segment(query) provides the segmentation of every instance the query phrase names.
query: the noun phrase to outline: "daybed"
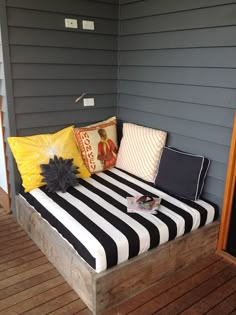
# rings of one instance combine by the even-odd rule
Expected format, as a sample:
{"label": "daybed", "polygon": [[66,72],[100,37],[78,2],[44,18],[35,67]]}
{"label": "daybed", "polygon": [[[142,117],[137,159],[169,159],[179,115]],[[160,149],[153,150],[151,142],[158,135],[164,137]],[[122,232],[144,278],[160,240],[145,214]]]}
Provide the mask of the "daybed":
{"label": "daybed", "polygon": [[[115,168],[95,175],[89,178],[81,180],[79,185],[69,189],[67,193],[50,193],[43,187],[37,188],[26,194],[23,190],[16,198],[18,221],[43,252],[55,266],[94,314],[99,314],[149,287],[155,282],[180,269],[187,266],[201,256],[210,254],[215,250],[218,232],[217,209],[209,203],[203,200],[189,201],[169,195],[155,188],[153,184],[148,183],[124,171]],[[151,194],[162,198],[161,205],[156,215],[145,214],[127,213],[125,197],[138,194]]]}

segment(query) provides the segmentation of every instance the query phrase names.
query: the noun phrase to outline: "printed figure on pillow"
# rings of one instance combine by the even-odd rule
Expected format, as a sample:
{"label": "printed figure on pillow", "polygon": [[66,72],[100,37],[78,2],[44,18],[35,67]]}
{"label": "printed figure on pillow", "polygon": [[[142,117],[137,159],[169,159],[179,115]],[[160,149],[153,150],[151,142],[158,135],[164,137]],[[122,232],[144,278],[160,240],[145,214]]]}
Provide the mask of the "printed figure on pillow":
{"label": "printed figure on pillow", "polygon": [[101,138],[98,144],[98,152],[97,159],[100,160],[104,170],[112,167],[115,166],[116,161],[116,157],[118,150],[116,144],[110,139],[108,139],[106,130],[102,128],[98,130],[98,134],[99,134]]}
{"label": "printed figure on pillow", "polygon": [[86,127],[78,128],[74,128],[74,135],[80,152],[84,162],[87,167],[91,173],[96,173],[114,167],[116,163],[117,155],[118,151],[117,136],[117,124],[116,117],[112,117],[105,121]]}

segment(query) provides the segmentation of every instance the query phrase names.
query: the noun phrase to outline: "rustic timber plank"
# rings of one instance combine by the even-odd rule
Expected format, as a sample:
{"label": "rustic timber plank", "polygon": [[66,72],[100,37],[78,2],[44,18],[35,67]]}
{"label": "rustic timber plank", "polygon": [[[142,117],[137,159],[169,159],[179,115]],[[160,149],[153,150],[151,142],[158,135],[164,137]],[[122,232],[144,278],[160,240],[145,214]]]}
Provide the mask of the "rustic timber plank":
{"label": "rustic timber plank", "polygon": [[86,308],[86,306],[82,301],[81,299],[78,299],[52,312],[48,313],[48,315],[61,315],[76,314],[82,310]]}
{"label": "rustic timber plank", "polygon": [[[223,270],[212,277],[207,281],[201,281],[199,285],[195,288],[183,295],[163,309],[159,311],[154,313],[155,314],[162,315],[167,313],[172,314],[176,312],[176,310],[183,312],[183,314],[187,313],[188,314],[194,314],[197,307],[198,314],[202,314],[204,313],[199,306],[199,303],[197,303],[200,299],[202,299],[214,290],[215,290],[236,275],[236,270],[232,264],[231,266]],[[190,306],[195,303],[198,305],[195,307]],[[207,303],[203,306],[206,307]],[[188,309],[185,311],[183,310]]]}
{"label": "rustic timber plank", "polygon": [[221,251],[217,250],[217,254],[221,256],[225,259],[236,265],[236,257],[233,256],[225,251]]}
{"label": "rustic timber plank", "polygon": [[4,237],[2,236],[12,235],[10,234],[22,231],[22,228],[19,226],[12,228],[8,228],[8,230],[0,230],[0,238]]}
{"label": "rustic timber plank", "polygon": [[27,315],[44,315],[49,313],[47,312],[53,311],[68,303],[78,299],[78,295],[73,291],[72,290],[68,292],[67,292],[64,294],[57,297],[46,303],[44,303],[41,305],[27,312]]}
{"label": "rustic timber plank", "polygon": [[1,232],[7,230],[18,226],[17,222],[12,222],[12,223],[2,226],[1,226],[0,230]]}
{"label": "rustic timber plank", "polygon": [[22,230],[18,232],[13,232],[11,235],[7,235],[0,238],[0,244],[5,242],[6,241],[12,240],[12,241],[17,238],[23,236],[25,234],[23,230]]}
{"label": "rustic timber plank", "polygon": [[25,290],[23,290],[0,301],[0,309],[1,311],[10,307],[18,303],[22,302],[48,290],[58,286],[64,283],[64,279],[60,276],[59,275],[51,279],[49,279],[39,284],[29,288]]}
{"label": "rustic timber plank", "polygon": [[76,315],[91,315],[92,314],[90,310],[89,309],[85,309],[83,310],[79,311],[81,312],[76,313]]}
{"label": "rustic timber plank", "polygon": [[16,221],[14,220],[10,220],[6,222],[6,220],[3,225],[3,222],[0,222],[0,229],[1,231],[3,227],[3,229],[7,228],[14,223],[16,223]]}
{"label": "rustic timber plank", "polygon": [[0,221],[0,229],[2,225],[3,226],[4,226],[10,223],[16,222],[14,221],[16,220],[12,217],[7,216],[9,217],[8,218]]}
{"label": "rustic timber plank", "polygon": [[32,253],[33,252],[38,251],[38,249],[36,245],[34,244],[30,245],[32,246],[22,249],[24,250],[19,250],[15,252],[10,254],[4,255],[1,257],[0,258],[0,264],[2,264],[9,261],[14,259],[15,258],[21,257],[25,255],[26,254]]}
{"label": "rustic timber plank", "polygon": [[225,269],[229,266],[229,262],[226,266],[224,261],[218,261],[213,265],[206,268],[189,278],[185,281],[180,283],[167,291],[164,292],[160,295],[149,301],[136,310],[129,313],[137,315],[144,314],[153,313],[160,310],[173,301],[177,299],[191,290],[202,283],[202,281],[205,281],[216,274],[220,271]]}
{"label": "rustic timber plank", "polygon": [[[203,283],[198,289],[194,291],[191,297],[191,301],[193,301],[193,296],[198,297],[198,301],[194,304],[181,314],[187,315],[198,314],[203,314],[207,312],[211,308],[228,296],[233,293],[236,289],[236,270],[234,265],[229,268],[209,281],[208,283]],[[189,297],[189,293],[186,297],[187,298]],[[211,293],[208,296],[207,293]]]}
{"label": "rustic timber plank", "polygon": [[123,303],[105,313],[104,315],[115,315],[118,313],[124,314],[129,313],[133,311],[154,298],[160,295],[164,292],[187,280],[191,277],[198,273],[207,268],[212,268],[214,264],[218,261],[222,260],[221,256],[215,255],[210,255],[203,260],[197,261],[191,265],[191,268],[186,268],[182,270],[175,274],[175,276],[171,275],[152,286],[148,289]]}
{"label": "rustic timber plank", "polygon": [[23,242],[30,240],[30,239],[26,233],[25,235],[15,240],[14,241],[14,242],[11,241],[7,242],[7,241],[1,244],[0,245],[0,250],[5,248],[8,247],[12,247]]}
{"label": "rustic timber plank", "polygon": [[218,314],[224,315],[229,314],[236,309],[236,291],[227,298],[222,301],[221,301],[214,307],[205,314],[209,315],[213,315]]}
{"label": "rustic timber plank", "polygon": [[[15,241],[9,240],[5,241],[5,242],[0,244],[0,248],[4,248],[7,244],[7,246],[12,246],[16,244],[18,244],[22,241],[20,240],[30,240],[29,236],[26,234],[24,235],[19,237],[15,239],[13,240]],[[33,242],[32,243],[33,245]]]}
{"label": "rustic timber plank", "polygon": [[24,280],[32,277],[36,275],[52,269],[53,269],[53,267],[50,263],[46,263],[42,265],[26,271],[8,278],[1,281],[0,284],[0,289],[4,289],[10,286],[20,282]]}
{"label": "rustic timber plank", "polygon": [[57,270],[55,268],[53,269],[37,275],[31,278],[25,280],[9,287],[4,289],[0,290],[0,299],[5,299],[23,291],[33,287],[45,281],[53,278],[59,275]]}
{"label": "rustic timber plank", "polygon": [[31,246],[34,245],[31,240],[26,240],[28,241],[22,241],[24,242],[14,245],[14,244],[11,246],[6,246],[8,247],[1,248],[1,254],[2,256],[8,254],[16,252],[16,251],[21,250],[23,249]]}
{"label": "rustic timber plank", "polygon": [[9,277],[13,276],[17,274],[19,274],[25,271],[30,270],[36,267],[44,264],[48,262],[47,258],[44,256],[29,262],[27,262],[23,264],[13,268],[10,268],[5,271],[0,272],[0,281]]}
{"label": "rustic timber plank", "polygon": [[4,264],[0,264],[0,272],[4,271],[10,268],[12,268],[25,263],[26,262],[31,262],[29,261],[34,260],[43,256],[43,254],[39,249],[38,251],[34,251],[34,252],[14,259],[3,263]]}
{"label": "rustic timber plank", "polygon": [[1,215],[0,218],[0,222],[2,222],[9,219],[9,215],[5,214],[6,215]]}
{"label": "rustic timber plank", "polygon": [[5,213],[3,208],[1,208],[1,203],[0,205],[0,217],[6,215],[6,213]]}
{"label": "rustic timber plank", "polygon": [[[5,315],[10,315],[14,314],[15,315],[21,314],[27,312],[27,315],[29,311],[37,306],[42,304],[55,298],[62,295],[67,292],[71,291],[70,287],[66,282],[55,287],[33,297],[17,304],[3,311]],[[3,315],[3,313],[0,312],[1,315]]]}

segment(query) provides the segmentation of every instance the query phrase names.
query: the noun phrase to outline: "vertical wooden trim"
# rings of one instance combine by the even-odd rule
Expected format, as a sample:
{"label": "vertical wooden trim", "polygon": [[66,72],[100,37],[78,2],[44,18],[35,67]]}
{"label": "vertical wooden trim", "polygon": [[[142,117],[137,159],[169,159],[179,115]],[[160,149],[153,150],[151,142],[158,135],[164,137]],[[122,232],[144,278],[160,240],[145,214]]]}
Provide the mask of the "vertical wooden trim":
{"label": "vertical wooden trim", "polygon": [[16,126],[15,115],[14,98],[12,76],[11,64],[10,57],[10,46],[9,41],[8,26],[7,15],[6,0],[1,0],[0,13],[1,33],[2,45],[3,63],[5,78],[4,76],[5,82],[6,92],[7,102],[8,122],[11,136],[16,136]]}
{"label": "vertical wooden trim", "polygon": [[[4,127],[9,131],[8,135],[12,136],[16,136],[16,129],[15,112],[14,99],[13,86],[11,66],[10,52],[9,35],[7,15],[7,9],[6,0],[0,0],[0,20],[1,30],[2,48],[3,60],[5,85],[6,89],[7,111],[7,126]],[[15,163],[12,156],[9,154],[7,162],[9,173],[10,185],[10,189],[8,193],[10,197],[11,205],[11,209],[14,213],[16,208],[15,203],[15,194],[16,196],[15,181],[16,179],[14,167]]]}
{"label": "vertical wooden trim", "polygon": [[6,173],[6,177],[8,193],[6,193],[0,186],[0,192],[1,204],[4,209],[9,213],[11,212],[10,209],[10,195],[9,174],[7,167],[7,163],[6,148],[6,144],[4,140],[5,131],[3,125],[3,121],[2,102],[2,97],[0,94],[0,128],[2,129],[2,133],[3,137],[0,141],[4,141],[3,142],[4,160]]}
{"label": "vertical wooden trim", "polygon": [[226,248],[228,236],[230,220],[231,216],[232,208],[233,196],[235,187],[236,175],[236,112],[234,118],[234,123],[230,150],[228,168],[227,174],[226,181],[224,196],[221,221],[218,245],[217,249],[220,251],[220,250],[224,250]]}

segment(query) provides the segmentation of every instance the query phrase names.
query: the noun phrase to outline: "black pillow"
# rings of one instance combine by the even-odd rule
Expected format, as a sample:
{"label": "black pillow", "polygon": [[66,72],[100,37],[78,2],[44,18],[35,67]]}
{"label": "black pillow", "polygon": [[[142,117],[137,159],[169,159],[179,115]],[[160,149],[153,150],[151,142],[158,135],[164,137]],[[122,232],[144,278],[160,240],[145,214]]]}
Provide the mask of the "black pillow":
{"label": "black pillow", "polygon": [[205,177],[209,167],[210,161],[202,156],[190,154],[170,147],[164,147],[160,162],[158,173],[155,180],[155,186],[159,189],[180,197],[191,200],[195,200],[199,199],[203,189]]}
{"label": "black pillow", "polygon": [[76,166],[73,165],[73,159],[63,159],[62,157],[58,158],[57,156],[54,156],[54,158],[49,160],[49,163],[40,165],[42,171],[41,175],[44,177],[42,181],[47,183],[46,188],[48,191],[53,193],[59,191],[66,192],[68,188],[77,185],[79,179],[77,175],[79,173]]}

